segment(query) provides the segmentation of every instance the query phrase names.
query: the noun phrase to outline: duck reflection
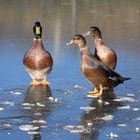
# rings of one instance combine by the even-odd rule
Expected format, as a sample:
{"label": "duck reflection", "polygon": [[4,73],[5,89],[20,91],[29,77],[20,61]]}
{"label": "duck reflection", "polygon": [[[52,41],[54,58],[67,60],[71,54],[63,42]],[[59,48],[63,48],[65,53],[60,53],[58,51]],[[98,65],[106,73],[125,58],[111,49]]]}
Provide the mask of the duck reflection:
{"label": "duck reflection", "polygon": [[99,132],[102,125],[104,121],[101,119],[99,119],[105,116],[105,114],[111,114],[118,109],[116,108],[122,105],[120,104],[122,103],[118,102],[112,101],[116,98],[115,93],[111,92],[109,92],[102,95],[102,102],[103,103],[98,102],[100,101],[97,97],[97,99],[93,99],[90,105],[88,106],[96,108],[95,110],[92,110],[88,112],[84,112],[84,113],[81,118],[80,125],[84,126],[84,127],[86,131],[81,133],[80,134],[80,140],[97,140],[97,138],[100,132]]}
{"label": "duck reflection", "polygon": [[51,90],[49,86],[45,86],[41,85],[35,86],[30,85],[27,90],[26,93],[26,95],[24,101],[24,114],[25,112],[28,117],[29,115],[29,120],[31,125],[33,126],[33,131],[32,129],[29,133],[33,134],[33,140],[41,140],[41,128],[45,127],[46,125],[46,118],[50,111],[51,112],[52,110],[51,103],[49,99],[52,95]]}

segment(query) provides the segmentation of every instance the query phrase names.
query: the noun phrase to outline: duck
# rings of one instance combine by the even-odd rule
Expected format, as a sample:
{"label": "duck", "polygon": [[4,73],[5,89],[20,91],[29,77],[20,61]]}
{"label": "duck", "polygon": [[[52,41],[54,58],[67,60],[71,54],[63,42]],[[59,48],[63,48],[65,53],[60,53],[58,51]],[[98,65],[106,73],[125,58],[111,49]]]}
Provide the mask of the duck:
{"label": "duck", "polygon": [[114,70],[116,68],[117,62],[117,55],[114,50],[110,48],[105,44],[103,40],[101,31],[98,27],[94,26],[89,28],[91,29],[84,35],[86,36],[88,35],[93,37],[95,40],[95,51],[94,55],[96,58],[97,59],[109,67]]}
{"label": "duck", "polygon": [[24,56],[23,59],[23,64],[25,68],[25,69],[28,73],[32,79],[31,85],[47,85],[51,84],[47,81],[47,77],[50,73],[52,69],[53,65],[53,59],[50,53],[46,50],[45,50],[42,39],[42,27],[40,22],[38,21],[37,20],[34,24],[33,29],[34,38],[32,42],[32,46],[27,52]]}
{"label": "duck", "polygon": [[70,45],[74,44],[79,48],[80,52],[80,68],[83,74],[90,83],[94,85],[95,89],[90,92],[87,92],[91,95],[99,97],[100,96],[104,93],[105,90],[112,89],[118,85],[124,82],[125,81],[131,79],[122,76],[110,68],[106,65],[104,64],[95,57],[89,49],[87,45],[85,37],[79,34],[78,34],[74,36],[72,40],[68,43],[65,45]]}

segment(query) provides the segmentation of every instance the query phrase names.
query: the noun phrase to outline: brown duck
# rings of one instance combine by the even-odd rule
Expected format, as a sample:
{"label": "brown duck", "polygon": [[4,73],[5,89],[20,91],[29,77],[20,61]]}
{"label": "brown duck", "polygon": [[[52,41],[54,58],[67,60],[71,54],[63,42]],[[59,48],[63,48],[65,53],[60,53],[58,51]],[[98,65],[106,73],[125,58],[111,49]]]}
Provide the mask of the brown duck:
{"label": "brown duck", "polygon": [[115,52],[113,52],[115,51],[106,46],[102,38],[102,35],[100,29],[97,27],[92,27],[91,26],[90,31],[88,31],[86,35],[89,35],[95,38],[95,51],[94,55],[96,58],[97,59],[112,69],[115,69],[117,62],[117,56]]}
{"label": "brown duck", "polygon": [[28,72],[32,79],[32,85],[37,85],[41,84],[44,85],[48,85],[49,83],[46,79],[46,78],[51,71],[52,69],[53,64],[53,60],[49,52],[45,50],[43,45],[42,38],[42,28],[40,22],[36,22],[33,28],[34,38],[31,49],[26,53],[23,59],[23,63],[27,72]]}
{"label": "brown duck", "polygon": [[128,80],[131,78],[127,78],[123,77],[116,72],[111,69],[107,66],[96,59],[94,55],[91,53],[86,44],[86,42],[85,38],[81,35],[75,35],[72,40],[66,45],[75,44],[79,47],[80,51],[80,57],[81,55],[80,62],[80,67],[82,72],[88,80],[90,82],[95,85],[95,90],[91,92],[90,93],[90,94],[98,96],[102,95],[103,91],[106,89],[111,89],[122,83],[126,80]]}

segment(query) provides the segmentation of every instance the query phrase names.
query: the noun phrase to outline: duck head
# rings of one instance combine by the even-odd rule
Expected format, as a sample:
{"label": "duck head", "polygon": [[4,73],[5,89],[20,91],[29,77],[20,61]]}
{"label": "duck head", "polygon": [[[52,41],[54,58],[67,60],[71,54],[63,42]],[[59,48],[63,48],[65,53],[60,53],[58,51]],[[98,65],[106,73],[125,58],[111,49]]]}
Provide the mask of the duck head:
{"label": "duck head", "polygon": [[96,37],[101,38],[101,32],[99,28],[94,26],[92,27],[90,27],[90,29],[85,35],[85,36],[89,35],[92,36],[96,38]]}
{"label": "duck head", "polygon": [[79,35],[75,35],[72,40],[68,43],[65,45],[70,45],[74,44],[78,46],[80,47],[78,48],[81,48],[85,46],[86,44],[86,40],[82,35],[78,34]]}
{"label": "duck head", "polygon": [[33,29],[34,37],[36,39],[41,39],[42,37],[42,29],[41,25],[39,21],[35,22]]}

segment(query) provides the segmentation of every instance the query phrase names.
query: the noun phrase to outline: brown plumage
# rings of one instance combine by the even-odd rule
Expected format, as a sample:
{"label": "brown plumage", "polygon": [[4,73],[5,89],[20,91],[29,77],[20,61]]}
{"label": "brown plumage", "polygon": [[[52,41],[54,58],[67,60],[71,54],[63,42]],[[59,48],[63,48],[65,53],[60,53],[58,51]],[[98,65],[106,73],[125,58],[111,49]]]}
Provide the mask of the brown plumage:
{"label": "brown plumage", "polygon": [[[35,85],[42,84],[46,85],[49,84],[46,80],[46,78],[51,71],[52,69],[53,64],[53,60],[49,52],[44,49],[43,43],[41,37],[42,32],[42,28],[40,24],[37,22],[36,22],[34,27],[33,29],[35,38],[34,36],[34,38],[31,49],[26,53],[23,59],[23,63],[25,67],[25,68],[33,80],[32,84]],[[38,27],[37,26],[38,30],[40,31],[35,32],[37,31],[35,29],[37,25]],[[43,81],[41,82],[39,84],[39,81]],[[40,30],[39,29],[40,27]]]}
{"label": "brown plumage", "polygon": [[95,51],[94,55],[96,58],[97,59],[112,69],[115,69],[117,62],[117,56],[113,49],[111,49],[105,45],[104,41],[103,41],[101,32],[99,28],[97,27],[91,27],[89,32],[88,30],[87,36],[88,35],[92,35],[90,36],[94,37],[95,41]]}
{"label": "brown plumage", "polygon": [[120,75],[96,59],[94,55],[92,55],[92,54],[88,48],[86,44],[86,42],[85,38],[81,35],[75,35],[69,44],[75,43],[73,44],[75,44],[79,47],[80,51],[80,57],[81,55],[80,62],[80,67],[83,74],[84,74],[88,81],[90,81],[96,88],[101,95],[103,91],[105,89],[111,89],[122,83],[126,80],[131,79],[129,78],[125,78]]}

